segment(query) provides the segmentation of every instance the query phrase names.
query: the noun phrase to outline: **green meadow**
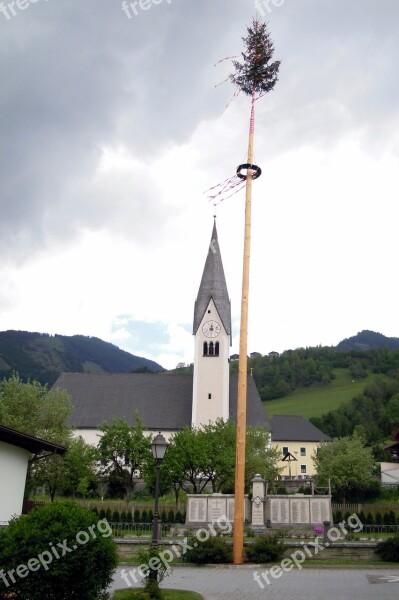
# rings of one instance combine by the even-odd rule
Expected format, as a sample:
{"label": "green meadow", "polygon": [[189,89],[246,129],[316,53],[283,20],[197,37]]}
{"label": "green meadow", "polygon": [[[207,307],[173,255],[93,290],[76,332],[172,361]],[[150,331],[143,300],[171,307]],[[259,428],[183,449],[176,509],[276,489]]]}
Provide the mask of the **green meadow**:
{"label": "green meadow", "polygon": [[362,393],[366,385],[372,381],[377,376],[374,374],[369,374],[367,378],[358,379],[353,381],[347,369],[342,368],[333,370],[336,377],[331,383],[323,386],[315,386],[299,388],[290,394],[282,398],[265,402],[263,403],[268,417],[279,414],[284,415],[301,415],[306,418],[317,417],[337,408],[344,403],[350,400],[355,396]]}

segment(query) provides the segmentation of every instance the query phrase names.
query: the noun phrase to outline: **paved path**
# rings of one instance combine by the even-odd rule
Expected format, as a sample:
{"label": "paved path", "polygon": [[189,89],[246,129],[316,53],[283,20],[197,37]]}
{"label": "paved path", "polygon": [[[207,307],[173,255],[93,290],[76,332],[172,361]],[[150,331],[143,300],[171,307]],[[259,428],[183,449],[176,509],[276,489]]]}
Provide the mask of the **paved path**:
{"label": "paved path", "polygon": [[[270,585],[263,581],[263,589],[255,582],[254,573],[260,575],[264,569],[244,566],[226,568],[196,567],[176,567],[170,576],[164,580],[162,586],[178,589],[185,589],[200,592],[206,600],[374,600],[399,600],[399,569],[363,568],[310,568],[301,570],[295,569],[288,573],[282,573],[280,578],[274,579],[269,575]],[[127,588],[127,584],[121,577],[121,569],[117,569],[113,589]],[[137,584],[129,577],[128,581],[133,583],[131,587],[140,587],[139,577],[136,572]],[[127,566],[126,572],[135,568],[131,566]]]}

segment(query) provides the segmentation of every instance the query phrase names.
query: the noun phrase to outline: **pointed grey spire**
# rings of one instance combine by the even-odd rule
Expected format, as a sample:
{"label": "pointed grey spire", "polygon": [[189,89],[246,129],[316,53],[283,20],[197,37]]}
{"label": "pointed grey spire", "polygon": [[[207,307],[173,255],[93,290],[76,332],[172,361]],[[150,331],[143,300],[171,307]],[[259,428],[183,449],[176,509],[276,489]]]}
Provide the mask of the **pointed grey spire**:
{"label": "pointed grey spire", "polygon": [[197,297],[195,304],[194,313],[193,334],[196,334],[211,299],[213,299],[220,318],[227,333],[231,336],[231,306],[226,283],[219,245],[216,224],[216,220],[214,223],[210,245]]}

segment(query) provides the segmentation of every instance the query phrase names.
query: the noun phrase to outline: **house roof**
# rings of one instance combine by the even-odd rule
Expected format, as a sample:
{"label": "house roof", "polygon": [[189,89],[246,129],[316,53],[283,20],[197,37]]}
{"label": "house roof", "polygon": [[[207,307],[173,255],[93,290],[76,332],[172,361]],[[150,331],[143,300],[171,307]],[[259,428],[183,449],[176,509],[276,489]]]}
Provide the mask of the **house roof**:
{"label": "house roof", "polygon": [[211,240],[205,265],[194,309],[193,334],[195,335],[197,332],[210,301],[212,298],[227,334],[231,336],[231,306],[222,261],[215,222],[213,228]]}
{"label": "house roof", "polygon": [[317,442],[324,441],[331,441],[330,437],[311,424],[308,420],[301,416],[293,415],[276,415],[271,418],[270,423],[271,436],[273,441],[313,441]]}
{"label": "house roof", "polygon": [[35,437],[7,427],[0,425],[0,441],[22,448],[34,454],[36,454],[43,450],[56,454],[63,454],[66,452],[66,448],[43,439]]}
{"label": "house roof", "polygon": [[[177,430],[191,425],[192,412],[193,374],[172,374],[162,373],[156,374],[62,373],[53,386],[66,390],[70,396],[73,407],[70,422],[76,428],[84,429],[97,428],[106,421],[110,422],[113,417],[126,419],[131,425],[135,424],[134,411],[137,411],[147,428],[153,430]],[[252,425],[266,425],[266,417],[253,377],[248,377],[247,408],[247,424]],[[230,418],[235,421],[237,409],[237,396],[238,378],[237,374],[230,374]]]}

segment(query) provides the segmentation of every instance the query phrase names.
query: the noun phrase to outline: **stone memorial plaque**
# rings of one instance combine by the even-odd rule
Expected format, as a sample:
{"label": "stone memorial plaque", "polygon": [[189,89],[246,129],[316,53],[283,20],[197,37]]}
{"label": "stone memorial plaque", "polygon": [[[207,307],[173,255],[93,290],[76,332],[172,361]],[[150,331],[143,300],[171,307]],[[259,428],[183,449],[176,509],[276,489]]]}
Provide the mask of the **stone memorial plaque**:
{"label": "stone memorial plaque", "polygon": [[189,506],[188,513],[189,517],[188,522],[207,522],[207,498],[195,498],[189,497],[188,500]]}
{"label": "stone memorial plaque", "polygon": [[208,520],[212,522],[216,521],[219,517],[226,517],[226,498],[216,498],[210,497],[208,501]]}
{"label": "stone memorial plaque", "polygon": [[233,522],[234,522],[234,510],[235,502],[234,498],[229,498],[231,499],[227,499],[227,514],[226,514],[228,521]]}
{"label": "stone memorial plaque", "polygon": [[311,521],[314,523],[324,523],[322,522],[330,520],[330,498],[319,498],[317,499],[311,499]]}
{"label": "stone memorial plaque", "polygon": [[291,505],[291,522],[295,524],[304,523],[309,523],[310,521],[309,516],[310,518],[309,511],[309,503],[308,499],[295,499],[290,499]]}
{"label": "stone memorial plaque", "polygon": [[270,514],[272,523],[289,523],[289,499],[270,499]]}

